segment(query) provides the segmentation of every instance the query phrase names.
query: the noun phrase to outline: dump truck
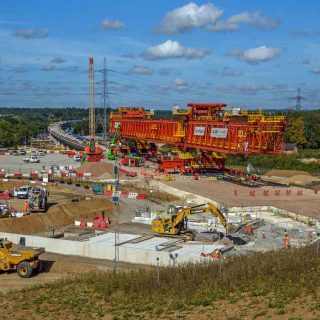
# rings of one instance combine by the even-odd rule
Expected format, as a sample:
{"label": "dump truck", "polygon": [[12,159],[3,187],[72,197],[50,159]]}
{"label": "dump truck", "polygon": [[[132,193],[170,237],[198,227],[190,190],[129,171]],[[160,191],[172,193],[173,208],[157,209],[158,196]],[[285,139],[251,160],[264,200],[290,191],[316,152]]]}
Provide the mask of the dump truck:
{"label": "dump truck", "polygon": [[46,189],[40,186],[36,186],[31,189],[31,190],[29,194],[28,201],[29,208],[30,212],[34,212],[39,211],[45,212],[47,209],[47,203],[48,193]]}
{"label": "dump truck", "polygon": [[17,271],[18,275],[22,278],[28,278],[37,272],[39,272],[41,268],[41,262],[38,256],[45,252],[44,248],[36,248],[20,244],[16,244],[12,242],[5,239],[0,239],[0,271]]}
{"label": "dump truck", "polygon": [[195,236],[192,231],[189,230],[187,224],[188,216],[194,214],[210,213],[216,217],[220,223],[227,231],[233,227],[232,225],[228,224],[227,220],[223,214],[214,204],[210,203],[205,203],[205,204],[184,208],[171,206],[169,209],[168,215],[164,217],[158,217],[152,220],[152,231],[156,233],[164,234],[169,235],[185,235],[186,239],[194,240]]}

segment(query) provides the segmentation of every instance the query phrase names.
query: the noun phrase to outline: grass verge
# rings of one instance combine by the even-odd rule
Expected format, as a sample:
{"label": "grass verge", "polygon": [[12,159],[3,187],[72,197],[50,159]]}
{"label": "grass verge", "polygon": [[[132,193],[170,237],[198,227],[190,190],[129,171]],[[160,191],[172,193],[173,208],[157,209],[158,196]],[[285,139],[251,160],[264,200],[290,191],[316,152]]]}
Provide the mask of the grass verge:
{"label": "grass verge", "polygon": [[[57,317],[68,314],[68,319],[98,319],[109,315],[116,319],[160,318],[178,314],[182,315],[198,308],[214,307],[217,301],[227,301],[232,305],[248,299],[264,299],[266,311],[269,307],[275,310],[275,315],[283,315],[288,302],[302,296],[315,295],[319,287],[320,265],[320,257],[317,253],[315,245],[306,248],[255,254],[250,256],[230,257],[223,262],[222,273],[218,263],[190,264],[178,267],[160,267],[160,285],[157,284],[156,269],[152,267],[144,270],[139,269],[115,273],[111,272],[95,272],[71,278],[67,278],[48,284],[43,284],[17,292],[13,292],[1,296],[3,307],[8,301],[7,311],[13,313],[22,308],[28,309],[28,316],[37,315]],[[320,309],[318,305],[314,307]],[[260,312],[265,313],[265,309]]]}

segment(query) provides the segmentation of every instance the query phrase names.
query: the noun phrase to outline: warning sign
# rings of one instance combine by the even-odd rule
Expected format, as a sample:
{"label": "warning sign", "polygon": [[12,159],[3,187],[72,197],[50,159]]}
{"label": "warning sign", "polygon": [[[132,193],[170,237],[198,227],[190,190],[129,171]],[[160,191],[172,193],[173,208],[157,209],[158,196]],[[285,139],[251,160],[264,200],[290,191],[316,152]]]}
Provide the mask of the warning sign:
{"label": "warning sign", "polygon": [[205,132],[205,127],[201,127],[197,126],[194,128],[194,136],[204,136]]}
{"label": "warning sign", "polygon": [[210,137],[219,138],[225,138],[227,137],[228,129],[226,128],[212,128],[211,130]]}

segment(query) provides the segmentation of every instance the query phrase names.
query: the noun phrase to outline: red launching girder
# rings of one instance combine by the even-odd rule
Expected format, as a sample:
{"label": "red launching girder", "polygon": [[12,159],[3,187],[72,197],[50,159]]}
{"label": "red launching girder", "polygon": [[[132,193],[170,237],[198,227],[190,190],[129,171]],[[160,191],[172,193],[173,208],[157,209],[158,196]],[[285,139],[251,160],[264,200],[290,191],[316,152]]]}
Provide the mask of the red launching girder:
{"label": "red launching girder", "polygon": [[111,113],[109,129],[110,133],[114,133],[116,127],[120,126],[119,135],[124,138],[128,138],[143,141],[163,143],[176,145],[185,148],[194,148],[222,153],[231,154],[265,153],[274,154],[283,152],[284,132],[286,121],[286,116],[281,116],[267,115],[261,112],[255,112],[241,111],[235,108],[231,110],[224,111],[226,104],[199,104],[191,103],[187,105],[191,108],[185,110],[175,109],[172,113],[177,117],[174,119],[152,119],[152,113],[140,108],[122,108],[117,112]]}

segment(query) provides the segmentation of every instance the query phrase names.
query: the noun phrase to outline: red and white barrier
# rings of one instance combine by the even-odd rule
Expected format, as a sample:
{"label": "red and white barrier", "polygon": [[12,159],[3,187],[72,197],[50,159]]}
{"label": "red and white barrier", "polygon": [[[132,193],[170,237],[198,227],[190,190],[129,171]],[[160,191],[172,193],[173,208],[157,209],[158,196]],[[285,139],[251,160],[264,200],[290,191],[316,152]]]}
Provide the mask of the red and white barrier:
{"label": "red and white barrier", "polygon": [[[119,191],[120,197],[122,198],[137,199],[141,200],[146,199],[146,194],[142,193],[138,193],[123,191]],[[113,195],[113,191],[112,190],[108,190],[103,193],[106,197],[107,196],[111,197]]]}
{"label": "red and white barrier", "polygon": [[10,199],[10,194],[9,190],[4,190],[6,191],[0,192],[0,199],[2,200],[6,200]]}
{"label": "red and white barrier", "polygon": [[91,228],[106,229],[107,227],[107,226],[111,224],[109,217],[97,216],[91,221],[79,220],[75,220],[75,225],[77,226]]}

